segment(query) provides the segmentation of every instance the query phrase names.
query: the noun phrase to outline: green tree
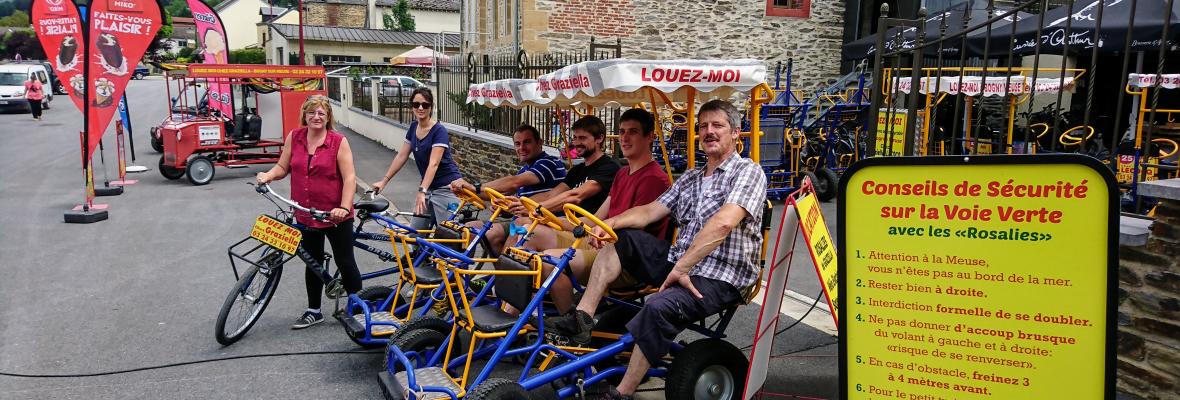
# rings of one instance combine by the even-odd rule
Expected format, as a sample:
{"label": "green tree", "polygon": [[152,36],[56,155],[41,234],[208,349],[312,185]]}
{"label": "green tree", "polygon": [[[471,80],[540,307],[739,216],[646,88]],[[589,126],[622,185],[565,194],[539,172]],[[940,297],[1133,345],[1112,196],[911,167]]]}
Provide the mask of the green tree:
{"label": "green tree", "polygon": [[404,32],[416,31],[416,27],[414,17],[410,14],[407,0],[399,0],[395,6],[392,14],[383,15],[383,22],[385,29]]}
{"label": "green tree", "polygon": [[260,48],[253,48],[251,49],[243,49],[231,50],[229,53],[229,58],[228,62],[231,64],[266,64],[266,57],[265,50]]}
{"label": "green tree", "polygon": [[154,54],[159,48],[173,33],[172,19],[171,14],[167,8],[162,10],[161,15],[162,19],[161,26],[145,54]]}
{"label": "green tree", "polygon": [[192,18],[191,10],[189,9],[185,0],[173,0],[165,6],[165,10],[172,16],[186,18]]}
{"label": "green tree", "polygon": [[12,58],[19,53],[25,59],[45,59],[46,57],[42,48],[35,34],[32,30],[17,30],[5,34],[0,42],[0,57],[5,58]]}
{"label": "green tree", "polygon": [[30,17],[24,10],[14,10],[11,15],[4,17],[0,17],[0,26],[17,27],[26,27],[30,26]]}

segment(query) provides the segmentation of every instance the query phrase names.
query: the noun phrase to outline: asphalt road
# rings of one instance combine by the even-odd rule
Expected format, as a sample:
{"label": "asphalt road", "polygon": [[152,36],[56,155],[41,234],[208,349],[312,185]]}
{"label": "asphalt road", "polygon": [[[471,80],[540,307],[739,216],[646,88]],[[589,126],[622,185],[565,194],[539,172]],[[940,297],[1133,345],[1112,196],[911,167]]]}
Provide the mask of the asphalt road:
{"label": "asphalt road", "polygon": [[[77,134],[82,118],[69,102],[59,98],[39,123],[26,114],[0,115],[0,230],[0,373],[65,375],[90,374],[238,356],[272,354],[276,356],[200,363],[96,377],[34,378],[0,376],[0,399],[108,399],[161,398],[178,399],[333,398],[364,399],[380,397],[375,375],[382,362],[377,354],[280,355],[284,353],[357,350],[334,320],[297,332],[287,328],[305,309],[301,268],[291,264],[268,311],[241,342],[225,348],[214,341],[213,326],[219,307],[234,282],[225,249],[248,234],[255,217],[274,208],[244,183],[266,167],[219,169],[213,183],[199,187],[164,179],[155,169],[159,155],[148,146],[148,129],[166,115],[165,83],[157,77],[131,83],[128,93],[135,132],[137,163],[151,169],[127,178],[140,180],[120,196],[97,199],[109,205],[109,220],[90,225],[63,224],[61,215],[83,199]],[[836,396],[836,339],[816,322],[831,318],[817,309],[806,321],[777,337],[775,353],[791,355],[773,360],[767,391],[823,398]],[[360,179],[379,178],[393,155],[378,144],[350,133]],[[729,330],[730,340],[739,347],[750,344],[759,307],[742,307]],[[819,293],[813,268],[801,257],[792,264],[790,288],[806,297]],[[399,176],[387,191],[397,206],[407,210],[416,180],[411,169]],[[279,120],[271,99],[262,99],[265,136],[277,136]],[[115,180],[113,134],[107,135],[106,175]],[[364,272],[379,269],[375,258],[357,252]],[[825,213],[834,233],[834,204],[828,202]],[[663,383],[655,378],[644,387],[658,389]],[[100,187],[105,177],[100,168],[94,173]],[[784,326],[800,315],[783,315]],[[657,389],[642,398],[662,398]],[[285,182],[275,186],[285,193]]]}

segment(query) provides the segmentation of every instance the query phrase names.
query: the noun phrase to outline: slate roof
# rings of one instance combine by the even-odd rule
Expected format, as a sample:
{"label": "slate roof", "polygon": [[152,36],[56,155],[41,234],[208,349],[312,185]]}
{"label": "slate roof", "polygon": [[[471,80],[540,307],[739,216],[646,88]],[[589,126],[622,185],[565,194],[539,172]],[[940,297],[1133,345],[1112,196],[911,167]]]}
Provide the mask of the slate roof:
{"label": "slate roof", "polygon": [[[312,40],[359,43],[408,45],[415,46],[433,46],[438,34],[427,32],[400,32],[387,30],[304,25],[303,31],[305,40]],[[298,39],[298,25],[292,24],[271,24],[280,35],[287,39]],[[446,34],[446,47],[459,47],[459,34]]]}

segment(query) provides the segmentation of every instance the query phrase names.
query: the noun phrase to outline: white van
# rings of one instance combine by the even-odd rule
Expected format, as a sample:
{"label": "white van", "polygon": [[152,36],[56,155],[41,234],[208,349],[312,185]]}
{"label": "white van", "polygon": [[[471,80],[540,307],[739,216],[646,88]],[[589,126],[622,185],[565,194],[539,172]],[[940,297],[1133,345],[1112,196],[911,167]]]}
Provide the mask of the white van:
{"label": "white van", "polygon": [[30,110],[28,102],[25,98],[25,90],[24,83],[32,73],[42,82],[45,97],[42,103],[43,109],[48,109],[53,98],[52,84],[44,66],[40,64],[26,63],[0,64],[0,109],[9,110],[17,109],[26,111]]}

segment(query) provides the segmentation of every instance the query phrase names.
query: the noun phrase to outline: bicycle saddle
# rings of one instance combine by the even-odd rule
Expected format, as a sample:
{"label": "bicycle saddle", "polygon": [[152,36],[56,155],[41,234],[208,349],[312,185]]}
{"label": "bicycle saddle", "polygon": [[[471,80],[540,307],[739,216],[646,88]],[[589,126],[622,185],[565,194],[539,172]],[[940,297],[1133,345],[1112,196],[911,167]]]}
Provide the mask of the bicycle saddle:
{"label": "bicycle saddle", "polygon": [[377,198],[378,199],[360,201],[353,204],[356,209],[376,213],[384,211],[390,206],[388,200]]}

